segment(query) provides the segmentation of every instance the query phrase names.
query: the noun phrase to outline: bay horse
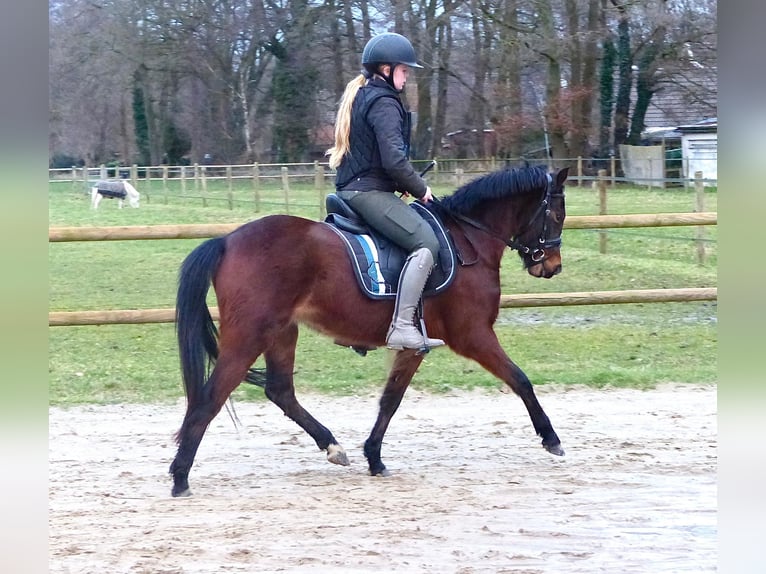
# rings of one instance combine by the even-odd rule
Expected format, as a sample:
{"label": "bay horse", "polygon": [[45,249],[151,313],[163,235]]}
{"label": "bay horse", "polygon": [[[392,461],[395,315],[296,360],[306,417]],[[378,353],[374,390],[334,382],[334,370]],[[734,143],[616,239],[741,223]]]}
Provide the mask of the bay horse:
{"label": "bay horse", "polygon": [[[394,304],[392,300],[372,300],[363,294],[352,273],[351,263],[341,239],[327,223],[286,215],[272,215],[247,223],[225,236],[205,240],[188,255],[180,268],[176,307],[176,329],[187,405],[182,424],[175,436],[178,449],[169,471],[173,478],[172,497],[191,495],[187,478],[205,431],[236,387],[256,371],[250,368],[262,354],[265,361],[262,384],[266,396],[313,438],[332,464],[349,465],[347,455],[332,433],[299,404],[295,396],[293,375],[299,324],[306,325],[350,347],[368,349],[383,347]],[[564,455],[559,438],[536,396],[530,380],[501,347],[492,327],[499,313],[501,259],[506,245],[517,250],[529,275],[550,279],[562,270],[560,246],[565,214],[564,184],[569,168],[550,173],[540,166],[493,172],[463,185],[451,195],[434,202],[460,256],[461,265],[448,289],[423,300],[423,314],[431,337],[442,338],[453,352],[474,360],[510,387],[523,401],[544,449],[555,455]],[[380,455],[384,435],[424,355],[408,349],[396,352],[379,404],[378,416],[363,448],[371,475],[389,475]],[[219,307],[219,327],[214,324],[205,300],[212,283]]]}

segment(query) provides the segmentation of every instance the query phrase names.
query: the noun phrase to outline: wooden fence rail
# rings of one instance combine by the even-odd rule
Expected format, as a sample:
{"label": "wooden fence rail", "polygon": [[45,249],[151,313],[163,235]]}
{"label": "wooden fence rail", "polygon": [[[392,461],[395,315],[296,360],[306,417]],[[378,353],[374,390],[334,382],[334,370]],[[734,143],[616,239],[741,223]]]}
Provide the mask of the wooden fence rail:
{"label": "wooden fence rail", "polygon": [[[717,288],[684,288],[680,289],[659,289],[560,293],[501,295],[500,308],[583,305],[703,301],[712,301],[717,299]],[[49,313],[49,326],[72,326],[120,324],[171,323],[175,322],[175,311],[172,307],[163,309],[123,310],[63,311]],[[215,321],[219,319],[218,308],[210,307],[211,315]]]}
{"label": "wooden fence rail", "polygon": [[[226,224],[193,224],[133,226],[87,227],[49,227],[49,242],[55,242],[130,240],[161,239],[183,239],[206,238],[227,234],[242,225],[240,222]],[[696,213],[674,213],[574,216],[568,216],[565,220],[565,229],[591,229],[710,225],[717,225],[717,212],[698,212]]]}
{"label": "wooden fence rail", "polygon": [[[501,295],[500,308],[668,302],[701,301],[717,301],[717,288],[683,288],[679,289],[659,289],[533,294]],[[105,227],[49,227],[49,242],[206,238],[223,235],[232,231],[243,224],[199,224]],[[565,228],[576,229],[585,229],[709,225],[717,225],[717,212],[701,212],[697,213],[672,213],[584,216],[570,216],[565,221]],[[121,324],[170,323],[175,322],[175,310],[171,308],[163,309],[68,311],[49,312],[49,326],[69,326]],[[210,311],[214,319],[218,320],[218,310],[214,306]]]}

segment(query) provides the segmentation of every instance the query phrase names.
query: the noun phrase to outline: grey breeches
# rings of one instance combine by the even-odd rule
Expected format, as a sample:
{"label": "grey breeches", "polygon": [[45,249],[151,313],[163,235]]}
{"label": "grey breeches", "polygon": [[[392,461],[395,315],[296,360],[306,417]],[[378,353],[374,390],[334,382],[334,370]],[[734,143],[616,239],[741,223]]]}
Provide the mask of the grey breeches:
{"label": "grey breeches", "polygon": [[410,253],[425,247],[431,251],[434,261],[438,261],[439,242],[431,226],[419,216],[406,203],[391,192],[368,191],[362,192],[346,190],[341,190],[336,193],[342,199],[348,202],[351,206],[367,223],[371,227]]}

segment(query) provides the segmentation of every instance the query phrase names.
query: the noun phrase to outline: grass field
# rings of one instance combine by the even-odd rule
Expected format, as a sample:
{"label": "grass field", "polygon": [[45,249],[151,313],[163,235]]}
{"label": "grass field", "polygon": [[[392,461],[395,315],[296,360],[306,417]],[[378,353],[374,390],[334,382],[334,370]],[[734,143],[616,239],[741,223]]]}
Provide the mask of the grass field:
{"label": "grass field", "polygon": [[[505,349],[537,385],[546,383],[651,387],[662,382],[716,382],[716,303],[698,302],[501,310],[496,329]],[[695,227],[609,230],[606,255],[599,253],[599,232],[592,230],[566,230],[562,250],[564,273],[548,281],[529,277],[522,269],[517,254],[507,251],[501,272],[503,294],[717,286],[717,227],[703,228],[707,254],[704,264],[698,264]],[[109,325],[89,327],[51,327],[49,342],[50,404],[175,401],[182,396],[173,325]],[[135,241],[53,243],[49,245],[50,310],[170,308],[174,303],[177,271],[183,259],[201,240]],[[204,201],[189,190],[183,198],[176,181],[163,188],[161,181],[137,187],[142,194],[141,209],[117,209],[116,202],[104,200],[97,212],[90,209],[88,192],[81,184],[51,183],[49,191],[50,226],[93,226],[244,222],[271,213],[285,213],[285,196],[276,184],[260,189],[260,211],[256,213],[252,190],[246,184],[230,193],[224,181],[210,181]],[[303,328],[299,344],[296,378],[297,389],[348,394],[380,388],[385,378],[390,352],[381,349],[363,358]],[[454,388],[493,387],[499,383],[480,367],[443,349],[429,354],[412,385],[436,391]],[[694,190],[620,188],[609,191],[608,213],[692,212],[695,207]],[[317,220],[319,196],[309,183],[291,184],[289,213]],[[567,215],[598,214],[598,194],[590,188],[567,187]],[[705,193],[705,211],[717,211],[717,192],[714,188]],[[241,386],[236,396],[257,399],[263,395],[260,389]],[[435,196],[450,194],[452,187],[434,187]]]}

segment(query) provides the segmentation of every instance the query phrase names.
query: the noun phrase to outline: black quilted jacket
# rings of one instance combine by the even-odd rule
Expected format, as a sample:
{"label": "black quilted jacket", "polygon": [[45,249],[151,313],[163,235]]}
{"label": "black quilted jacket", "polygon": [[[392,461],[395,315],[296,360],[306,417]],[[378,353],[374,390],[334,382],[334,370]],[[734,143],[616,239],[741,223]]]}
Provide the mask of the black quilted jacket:
{"label": "black quilted jacket", "polygon": [[426,193],[426,183],[414,170],[408,159],[410,126],[409,116],[406,112],[397,93],[385,81],[375,78],[359,90],[352,106],[350,141],[350,151],[343,159],[337,170],[336,190],[346,189],[362,191],[376,190],[406,192],[419,199]]}

